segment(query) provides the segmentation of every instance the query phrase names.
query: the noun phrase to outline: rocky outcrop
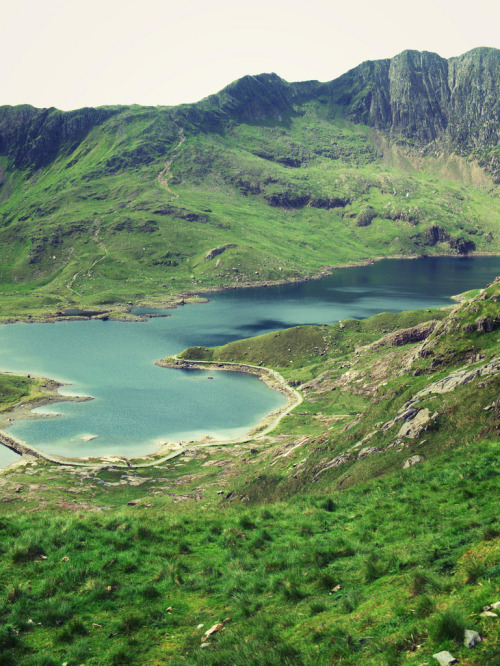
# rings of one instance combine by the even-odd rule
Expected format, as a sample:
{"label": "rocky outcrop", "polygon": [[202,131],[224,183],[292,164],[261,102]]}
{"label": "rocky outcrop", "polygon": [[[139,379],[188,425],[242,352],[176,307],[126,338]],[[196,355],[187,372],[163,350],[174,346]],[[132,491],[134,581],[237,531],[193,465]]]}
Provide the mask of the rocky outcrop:
{"label": "rocky outcrop", "polygon": [[431,415],[429,409],[425,408],[418,411],[414,410],[415,414],[402,425],[397,435],[398,438],[407,437],[413,439],[419,436],[438,415],[437,413]]}
{"label": "rocky outcrop", "polygon": [[104,122],[121,110],[120,108],[85,108],[68,112],[63,112],[56,109],[38,109],[28,105],[0,107],[0,154],[8,155],[14,167],[22,169],[36,169],[48,164],[63,150],[68,154],[74,150],[92,128]]}
{"label": "rocky outcrop", "polygon": [[237,247],[237,245],[235,244],[227,244],[216,248],[215,248],[209,251],[205,256],[205,261],[209,261],[226,251],[228,249]]}
{"label": "rocky outcrop", "polygon": [[356,219],[356,225],[359,227],[369,226],[374,218],[375,218],[377,214],[373,207],[369,206],[362,210],[358,215]]}
{"label": "rocky outcrop", "polygon": [[479,377],[500,373],[500,357],[496,356],[487,363],[481,366],[470,369],[462,369],[452,372],[445,377],[432,383],[424,389],[413,396],[412,400],[406,403],[405,407],[409,407],[417,401],[431,393],[435,393],[440,394],[450,392],[462,385],[467,383]]}
{"label": "rocky outcrop", "polygon": [[356,350],[359,352],[371,350],[372,351],[384,347],[388,347],[403,346],[408,344],[420,342],[428,338],[435,328],[438,322],[434,319],[409,328],[400,330],[387,334],[378,340],[364,347],[360,347]]}
{"label": "rocky outcrop", "polygon": [[323,86],[321,90],[331,101],[345,107],[351,120],[388,131],[393,140],[410,139],[420,145],[427,145],[439,139],[446,145],[461,152],[497,145],[499,137],[500,99],[500,51],[493,48],[476,48],[461,56],[447,60],[434,53],[407,50],[391,59],[365,62],[337,79]]}

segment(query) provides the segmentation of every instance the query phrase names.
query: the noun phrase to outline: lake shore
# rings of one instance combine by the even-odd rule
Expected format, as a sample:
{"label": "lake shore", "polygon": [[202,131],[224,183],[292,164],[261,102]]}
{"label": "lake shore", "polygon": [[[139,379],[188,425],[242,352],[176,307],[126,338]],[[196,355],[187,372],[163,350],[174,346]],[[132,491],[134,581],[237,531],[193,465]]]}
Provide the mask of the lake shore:
{"label": "lake shore", "polygon": [[300,393],[288,385],[280,374],[271,369],[247,364],[191,361],[170,357],[166,359],[160,359],[154,364],[166,368],[241,372],[256,375],[269,387],[280,392],[287,397],[287,403],[282,407],[265,416],[243,436],[228,440],[216,440],[208,436],[198,440],[177,443],[173,442],[163,442],[156,451],[136,458],[129,459],[124,456],[113,456],[70,458],[47,453],[4,431],[15,419],[36,418],[44,418],[48,415],[37,415],[30,411],[36,407],[63,400],[81,401],[93,399],[61,395],[57,390],[63,385],[52,380],[46,380],[49,385],[46,396],[18,404],[0,414],[0,443],[20,455],[43,459],[61,465],[80,466],[106,466],[111,465],[119,467],[147,467],[163,463],[182,454],[188,449],[239,444],[252,440],[258,440],[264,437],[277,426],[281,419],[303,401]]}
{"label": "lake shore", "polygon": [[[66,385],[55,380],[36,376],[31,373],[30,377],[43,380],[46,383],[39,386],[39,392],[43,395],[38,395],[32,398],[28,397],[21,400],[10,407],[6,405],[0,412],[0,429],[8,428],[15,420],[19,420],[47,418],[54,418],[54,415],[33,413],[32,410],[45,405],[63,401],[80,402],[88,401],[94,399],[88,396],[67,396],[59,392],[59,389]],[[10,371],[2,374],[11,375]]]}
{"label": "lake shore", "polygon": [[453,257],[459,259],[482,257],[500,257],[500,252],[475,252],[465,255],[461,255],[454,252],[444,252],[421,255],[406,255],[400,254],[388,256],[384,255],[363,259],[353,262],[340,264],[324,267],[320,271],[303,276],[278,280],[267,280],[245,281],[217,286],[205,287],[201,286],[192,290],[182,291],[178,294],[172,295],[165,298],[154,298],[140,301],[135,304],[128,303],[121,305],[115,309],[106,310],[94,315],[68,315],[51,312],[36,315],[12,316],[0,319],[0,324],[31,323],[55,323],[63,321],[75,321],[90,320],[134,322],[145,321],[154,317],[167,317],[169,313],[134,315],[131,311],[138,308],[146,308],[167,310],[190,304],[201,304],[209,302],[209,294],[224,291],[305,283],[330,276],[337,270],[367,266],[383,260],[412,260],[437,257]]}

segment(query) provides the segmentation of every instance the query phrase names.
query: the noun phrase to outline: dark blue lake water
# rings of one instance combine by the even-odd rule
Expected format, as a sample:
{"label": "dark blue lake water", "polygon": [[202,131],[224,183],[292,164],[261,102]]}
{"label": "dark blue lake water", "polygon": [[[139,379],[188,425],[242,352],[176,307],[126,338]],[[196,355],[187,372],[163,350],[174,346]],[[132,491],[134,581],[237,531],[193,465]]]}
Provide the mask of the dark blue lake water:
{"label": "dark blue lake water", "polygon": [[[450,296],[472,288],[483,287],[500,273],[500,257],[451,258],[439,257],[414,260],[383,260],[372,265],[338,270],[331,277],[300,284],[227,291],[211,294],[209,304],[184,306],[166,312],[171,316],[151,319],[144,323],[100,321],[63,322],[55,324],[14,324],[0,327],[0,369],[21,373],[32,373],[66,382],[63,393],[92,396],[94,400],[83,403],[59,403],[42,408],[42,412],[59,413],[61,417],[16,422],[9,431],[47,452],[71,456],[112,455],[138,456],[155,451],[160,442],[191,440],[207,435],[229,439],[243,434],[263,417],[283,404],[285,399],[254,377],[245,374],[171,370],[154,366],[155,360],[197,344],[210,346],[298,324],[329,324],[348,318],[364,318],[380,312],[450,305]],[[16,456],[0,446],[0,465],[10,463]],[[83,438],[90,435],[98,436],[87,443]]]}

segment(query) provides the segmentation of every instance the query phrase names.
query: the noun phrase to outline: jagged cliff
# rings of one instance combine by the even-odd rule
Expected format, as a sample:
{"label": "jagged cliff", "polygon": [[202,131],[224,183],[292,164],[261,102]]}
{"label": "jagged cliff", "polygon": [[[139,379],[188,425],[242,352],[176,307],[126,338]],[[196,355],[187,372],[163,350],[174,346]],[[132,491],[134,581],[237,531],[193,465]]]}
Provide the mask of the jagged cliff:
{"label": "jagged cliff", "polygon": [[499,143],[500,113],[500,51],[492,48],[478,48],[458,57],[447,60],[434,53],[407,50],[391,59],[364,63],[322,88],[332,101],[346,108],[347,115],[355,122],[364,123],[389,132],[392,139],[407,139],[421,145],[426,145],[440,139],[449,149],[467,152],[494,147]]}
{"label": "jagged cliff", "polygon": [[[470,151],[498,146],[500,130],[500,49],[480,47],[460,56],[447,60],[434,53],[407,50],[390,59],[365,62],[329,83],[310,82],[288,83],[274,73],[243,77],[198,103],[161,110],[163,114],[173,122],[195,127],[201,130],[238,122],[285,121],[300,112],[300,105],[316,99],[338,105],[350,120],[387,131],[393,140],[405,139],[418,145],[427,145],[439,139],[451,149]],[[75,147],[93,127],[104,122],[117,113],[124,113],[128,107],[85,108],[65,113],[54,109],[38,109],[26,105],[16,107],[0,106],[0,153],[12,157],[14,165],[21,168],[36,167],[48,164],[63,146],[69,150]]]}

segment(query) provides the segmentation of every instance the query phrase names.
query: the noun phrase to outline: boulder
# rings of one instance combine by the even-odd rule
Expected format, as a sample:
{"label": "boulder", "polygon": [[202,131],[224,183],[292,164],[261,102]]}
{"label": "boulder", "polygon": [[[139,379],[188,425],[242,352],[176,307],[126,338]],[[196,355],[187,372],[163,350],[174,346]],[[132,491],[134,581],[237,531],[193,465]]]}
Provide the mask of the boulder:
{"label": "boulder", "polygon": [[403,465],[403,469],[407,469],[419,463],[423,463],[425,459],[421,456],[419,455],[415,455],[408,459],[407,459]]}
{"label": "boulder", "polygon": [[214,625],[204,633],[208,637],[218,632],[223,629],[224,629],[224,625],[222,623],[218,623]]}
{"label": "boulder", "polygon": [[464,633],[464,645],[468,648],[472,648],[476,646],[482,640],[480,634],[474,630],[470,630],[466,629]]}
{"label": "boulder", "polygon": [[453,664],[457,663],[457,659],[452,656],[449,651],[441,651],[441,652],[434,654],[433,657],[435,659],[442,665],[445,666],[449,664]]}

